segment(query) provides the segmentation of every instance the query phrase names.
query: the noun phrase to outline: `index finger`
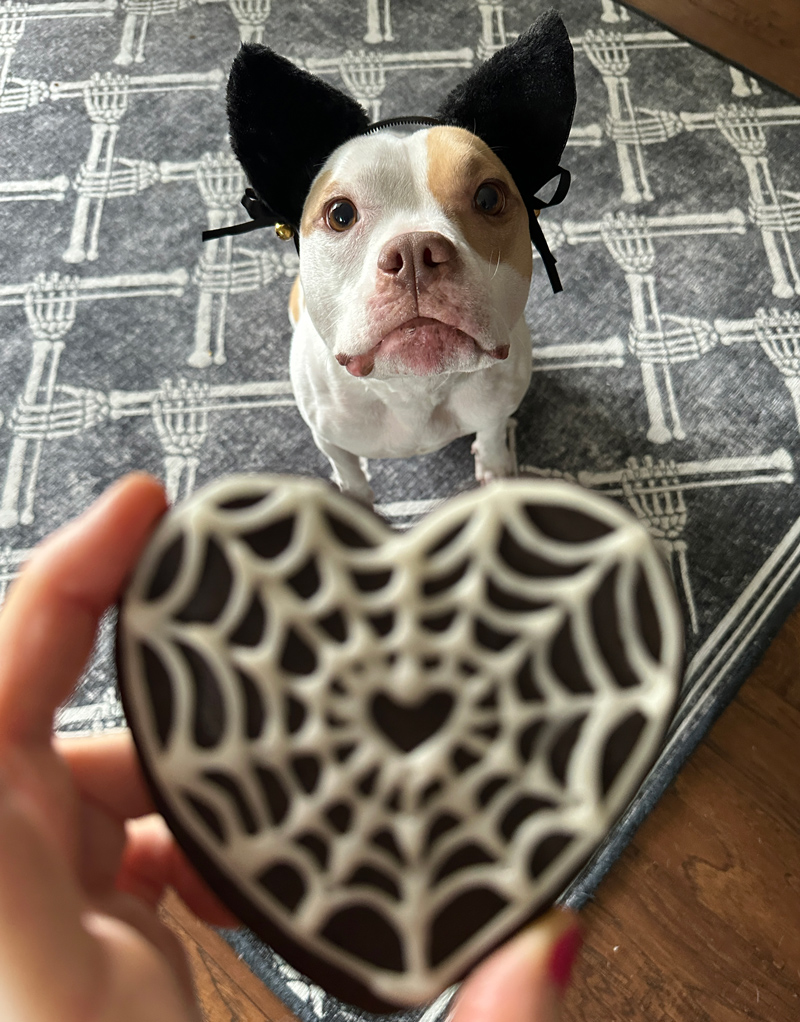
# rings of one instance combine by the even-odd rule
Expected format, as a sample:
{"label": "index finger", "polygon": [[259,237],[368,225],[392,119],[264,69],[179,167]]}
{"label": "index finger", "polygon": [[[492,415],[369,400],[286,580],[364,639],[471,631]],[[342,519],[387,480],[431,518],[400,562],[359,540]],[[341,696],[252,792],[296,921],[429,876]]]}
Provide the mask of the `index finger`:
{"label": "index finger", "polygon": [[164,490],[154,478],[136,473],[115,484],[84,514],[41,543],[11,589],[0,616],[0,741],[50,740],[54,711],[69,695],[80,676],[91,651],[100,616],[117,599],[156,523],[167,507]]}

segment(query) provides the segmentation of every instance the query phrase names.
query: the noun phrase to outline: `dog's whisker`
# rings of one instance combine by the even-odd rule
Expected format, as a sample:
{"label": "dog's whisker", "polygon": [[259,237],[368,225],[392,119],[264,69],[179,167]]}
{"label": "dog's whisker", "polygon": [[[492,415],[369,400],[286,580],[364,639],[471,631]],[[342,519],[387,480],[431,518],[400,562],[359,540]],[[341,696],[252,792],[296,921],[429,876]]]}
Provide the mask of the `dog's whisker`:
{"label": "dog's whisker", "polygon": [[[501,250],[498,249],[497,263],[492,274],[492,280],[496,276],[499,270],[501,259]],[[490,257],[490,265],[491,263],[491,255]]]}

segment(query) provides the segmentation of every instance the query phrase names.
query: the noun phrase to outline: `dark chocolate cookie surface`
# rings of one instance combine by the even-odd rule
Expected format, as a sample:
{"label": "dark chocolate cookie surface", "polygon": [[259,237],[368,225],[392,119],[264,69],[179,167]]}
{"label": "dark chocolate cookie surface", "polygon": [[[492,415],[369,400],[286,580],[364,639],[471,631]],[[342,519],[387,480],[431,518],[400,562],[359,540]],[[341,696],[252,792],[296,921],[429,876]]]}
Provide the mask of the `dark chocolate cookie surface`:
{"label": "dark chocolate cookie surface", "polygon": [[599,843],[638,786],[656,753],[676,699],[682,652],[680,623],[667,571],[646,532],[615,504],[567,483],[531,481],[497,483],[449,502],[407,534],[392,533],[376,516],[311,479],[242,476],[219,480],[165,516],[139,566],[119,611],[118,660],[124,706],[159,806],[200,870],[237,913],[296,966],[330,991],[366,1008],[419,1003],[435,996],[552,900]]}

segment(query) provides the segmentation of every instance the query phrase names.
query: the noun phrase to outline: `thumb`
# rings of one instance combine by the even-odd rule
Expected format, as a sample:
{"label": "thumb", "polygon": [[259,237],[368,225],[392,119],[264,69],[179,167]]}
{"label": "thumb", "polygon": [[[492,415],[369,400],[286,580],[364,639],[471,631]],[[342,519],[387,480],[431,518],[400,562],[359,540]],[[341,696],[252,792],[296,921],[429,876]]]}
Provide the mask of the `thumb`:
{"label": "thumb", "polygon": [[449,1022],[557,1022],[561,997],[568,984],[573,962],[582,942],[577,917],[568,910],[555,909],[525,929],[476,968],[464,983],[456,997]]}

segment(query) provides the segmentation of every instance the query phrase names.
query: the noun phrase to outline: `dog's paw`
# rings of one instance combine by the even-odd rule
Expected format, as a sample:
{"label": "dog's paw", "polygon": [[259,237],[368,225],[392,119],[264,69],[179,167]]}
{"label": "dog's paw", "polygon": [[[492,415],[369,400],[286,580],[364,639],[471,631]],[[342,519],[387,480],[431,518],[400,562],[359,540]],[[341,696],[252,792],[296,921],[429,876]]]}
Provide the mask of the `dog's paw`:
{"label": "dog's paw", "polygon": [[368,486],[364,489],[359,488],[358,490],[348,489],[341,489],[342,494],[356,501],[369,509],[373,509],[374,505],[374,491]]}
{"label": "dog's paw", "polygon": [[486,485],[495,480],[514,477],[517,473],[515,469],[514,459],[511,453],[507,448],[496,456],[490,459],[482,451],[477,441],[472,444],[471,452],[474,456],[475,478],[480,485]]}
{"label": "dog's paw", "polygon": [[344,495],[362,504],[371,509],[374,503],[374,493],[369,484],[369,476],[367,470],[367,459],[360,458],[350,455],[335,458],[318,443],[328,456],[332,470],[330,479],[334,486]]}
{"label": "dog's paw", "polygon": [[341,477],[338,472],[334,471],[331,476],[331,480],[344,496],[346,496],[372,509],[374,504],[374,493],[366,479],[360,480],[350,478],[346,480]]}

